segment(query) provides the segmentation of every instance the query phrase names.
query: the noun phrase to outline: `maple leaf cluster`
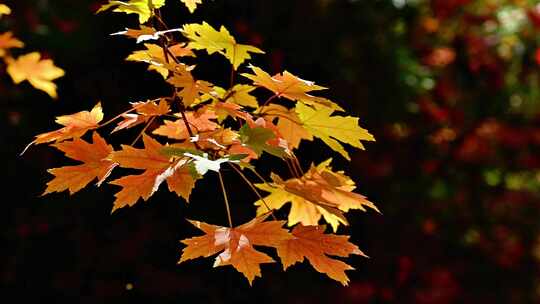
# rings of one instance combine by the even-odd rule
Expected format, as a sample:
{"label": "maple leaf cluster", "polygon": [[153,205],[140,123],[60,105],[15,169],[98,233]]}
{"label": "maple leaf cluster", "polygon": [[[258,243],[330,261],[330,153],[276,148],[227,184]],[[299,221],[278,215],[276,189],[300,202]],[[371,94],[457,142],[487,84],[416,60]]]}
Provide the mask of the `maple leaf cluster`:
{"label": "maple leaf cluster", "polygon": [[[104,114],[100,102],[91,110],[58,117],[56,121],[62,128],[38,135],[30,144],[49,144],[80,164],[48,170],[54,177],[47,185],[44,194],[68,190],[72,195],[94,181],[100,186],[112,173],[124,168],[141,171],[136,174],[122,176],[107,183],[120,187],[112,211],[148,200],[162,185],[187,201],[198,180],[210,174],[218,175],[226,206],[229,227],[216,226],[196,221],[191,221],[205,235],[181,241],[185,244],[180,262],[217,254],[214,267],[230,265],[243,274],[251,283],[256,276],[260,276],[260,264],[275,262],[272,258],[253,246],[275,247],[284,269],[306,259],[316,270],[345,285],[349,282],[344,270],[354,269],[345,263],[329,256],[347,257],[352,254],[364,255],[357,246],[350,243],[348,237],[324,233],[326,225],[318,225],[324,219],[336,232],[340,224],[348,225],[344,214],[352,209],[379,211],[363,196],[353,192],[355,184],[343,171],[333,171],[328,160],[304,172],[295,153],[302,141],[318,139],[345,158],[351,160],[343,144],[364,150],[363,141],[373,141],[375,137],[358,125],[359,118],[341,115],[343,108],[327,98],[311,94],[326,89],[286,71],[272,76],[259,67],[246,64],[252,55],[265,53],[257,47],[238,43],[224,25],[216,29],[206,22],[189,24],[173,29],[167,28],[159,9],[165,5],[166,0],[141,0],[119,1],[111,0],[97,11],[109,11],[138,15],[139,27],[115,33],[144,43],[144,48],[129,55],[126,60],[144,63],[170,86],[171,94],[133,103],[128,110],[104,122]],[[221,172],[223,165],[232,168],[260,198],[255,204],[258,215],[251,221],[238,227],[233,225],[229,201]],[[223,88],[196,77],[193,60],[204,53],[221,55],[231,64],[231,87]],[[266,153],[287,163],[291,176],[286,180],[272,173],[272,182],[267,182],[256,170],[256,160]],[[142,130],[131,144],[126,144],[115,150],[96,130],[115,124],[111,133],[138,127]],[[287,221],[278,221],[273,212],[290,202],[292,206]],[[194,12],[201,0],[182,0],[189,11]],[[261,179],[259,184],[252,183],[244,172],[250,171]],[[235,82],[237,72],[244,67],[242,83]],[[92,131],[92,142],[82,138]],[[282,227],[286,224],[294,228],[290,231]],[[264,198],[260,190],[271,193]],[[273,220],[265,220],[271,215]]]}
{"label": "maple leaf cluster", "polygon": [[[65,72],[61,68],[57,67],[51,59],[44,59],[39,52],[33,52],[14,58],[11,54],[11,49],[24,48],[24,43],[15,37],[11,31],[0,33],[0,58],[6,66],[7,73],[8,73],[16,85],[24,81],[28,81],[34,88],[44,91],[52,98],[57,98],[56,86],[53,81],[58,78],[64,76]],[[11,10],[6,4],[0,4],[0,17],[11,14]]]}

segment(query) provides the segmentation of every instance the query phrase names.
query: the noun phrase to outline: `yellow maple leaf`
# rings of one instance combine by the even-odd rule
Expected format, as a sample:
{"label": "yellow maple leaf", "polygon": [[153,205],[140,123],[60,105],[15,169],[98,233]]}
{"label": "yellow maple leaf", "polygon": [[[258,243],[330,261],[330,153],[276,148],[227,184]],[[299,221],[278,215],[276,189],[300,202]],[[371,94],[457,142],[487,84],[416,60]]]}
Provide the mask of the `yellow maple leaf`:
{"label": "yellow maple leaf", "polygon": [[114,12],[119,12],[129,14],[137,14],[139,19],[139,23],[143,24],[149,20],[153,13],[153,9],[162,7],[165,3],[166,0],[137,0],[121,1],[111,0],[106,4],[101,6],[100,9],[95,13],[99,13],[112,8]]}
{"label": "yellow maple leaf", "polygon": [[65,73],[62,69],[55,66],[52,60],[48,59],[40,60],[41,56],[39,52],[33,52],[19,57],[15,60],[9,58],[7,61],[7,71],[14,83],[18,84],[27,79],[32,86],[47,93],[53,98],[57,98],[56,87],[52,80],[62,77]]}
{"label": "yellow maple leaf", "polygon": [[5,32],[7,33],[0,34],[0,57],[1,57],[5,56],[6,52],[7,49],[14,48],[20,48],[24,47],[24,43],[13,36],[12,32]]}
{"label": "yellow maple leaf", "polygon": [[358,118],[347,116],[331,116],[334,110],[324,107],[313,108],[302,103],[297,103],[295,110],[304,128],[314,136],[321,139],[322,141],[335,151],[339,153],[350,161],[350,156],[344,148],[339,142],[343,142],[360,149],[365,149],[360,140],[369,141],[375,141],[374,137],[365,129],[361,128],[358,124]]}
{"label": "yellow maple leaf", "polygon": [[221,88],[216,88],[216,91],[221,99],[227,97],[226,101],[243,106],[251,107],[254,108],[258,108],[258,102],[256,98],[249,93],[256,89],[256,87],[250,85],[242,84],[237,84],[229,91],[231,92],[225,90]]}
{"label": "yellow maple leaf", "polygon": [[52,146],[63,152],[69,158],[83,162],[83,164],[50,169],[47,171],[56,177],[47,183],[47,187],[43,195],[54,192],[61,192],[68,189],[71,195],[83,188],[93,180],[97,178],[99,184],[109,175],[116,164],[106,158],[113,150],[97,132],[93,133],[93,143],[89,143],[77,137],[72,141],[66,141],[54,144]]}
{"label": "yellow maple leaf", "polygon": [[263,87],[275,93],[279,97],[283,97],[295,101],[299,101],[311,105],[323,106],[335,110],[344,111],[341,107],[335,103],[325,98],[311,95],[308,93],[315,91],[325,90],[327,88],[314,84],[313,82],[302,79],[286,71],[281,74],[278,74],[271,76],[266,72],[260,68],[254,66],[250,66],[254,74],[243,73],[241,75],[253,81],[254,85]]}
{"label": "yellow maple leaf", "polygon": [[196,9],[198,4],[202,4],[202,0],[180,0],[181,2],[185,4],[185,5],[192,14]]}
{"label": "yellow maple leaf", "polygon": [[352,192],[355,188],[354,182],[341,171],[333,172],[330,166],[331,158],[317,166],[313,166],[301,178],[292,178],[284,181],[279,176],[272,174],[273,184],[255,184],[260,189],[271,193],[268,196],[255,202],[257,209],[257,214],[262,214],[268,212],[268,208],[273,209],[279,209],[287,203],[291,202],[291,209],[288,216],[288,225],[292,226],[298,223],[305,225],[317,225],[321,217],[330,224],[336,232],[340,223],[346,225],[348,224],[342,213],[355,209],[366,211],[366,207],[379,211],[375,205],[367,200],[364,196]]}
{"label": "yellow maple leaf", "polygon": [[4,4],[0,4],[0,19],[3,15],[7,15],[11,14],[11,10],[8,6]]}
{"label": "yellow maple leaf", "polygon": [[327,255],[343,257],[347,257],[352,254],[368,257],[356,246],[348,241],[349,237],[340,235],[324,234],[326,226],[311,226],[297,225],[292,232],[293,238],[281,242],[277,249],[278,254],[285,270],[290,266],[307,259],[314,269],[329,276],[331,278],[342,283],[346,287],[348,284],[349,280],[344,270],[353,270],[354,268],[347,264],[339,260],[328,257]]}
{"label": "yellow maple leaf", "polygon": [[[153,44],[147,43],[143,45],[146,47],[146,50],[135,51],[126,58],[127,61],[131,61],[144,62],[149,64],[148,70],[154,70],[160,74],[164,78],[168,77],[171,69],[175,71],[185,71],[187,67],[180,65],[173,63],[175,62],[170,62],[167,66],[164,51],[160,46]],[[185,47],[185,44],[178,44],[168,48],[171,54],[177,57],[191,56],[195,56],[191,50],[191,49]]]}
{"label": "yellow maple leaf", "polygon": [[185,24],[182,30],[183,34],[190,40],[189,47],[198,50],[206,50],[210,55],[217,52],[225,56],[232,64],[235,70],[245,61],[251,58],[250,53],[258,53],[263,54],[263,51],[253,46],[241,44],[238,44],[235,39],[224,26],[221,26],[220,30],[218,31],[204,21],[202,24]]}

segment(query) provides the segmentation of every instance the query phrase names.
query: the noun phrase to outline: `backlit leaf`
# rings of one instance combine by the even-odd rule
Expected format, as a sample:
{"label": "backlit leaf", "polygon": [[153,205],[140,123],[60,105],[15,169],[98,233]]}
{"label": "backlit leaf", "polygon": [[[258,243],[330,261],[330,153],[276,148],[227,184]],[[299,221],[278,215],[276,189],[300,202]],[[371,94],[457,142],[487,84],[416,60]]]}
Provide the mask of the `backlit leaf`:
{"label": "backlit leaf", "polygon": [[219,253],[214,262],[214,267],[231,265],[245,276],[251,285],[254,278],[261,276],[260,268],[260,264],[275,262],[272,258],[265,254],[253,248],[254,245],[261,246],[275,247],[292,238],[288,231],[282,228],[284,221],[273,221],[263,222],[267,216],[258,217],[247,223],[234,228],[216,226],[196,221],[189,221],[196,227],[203,231],[205,235],[180,241],[187,246],[183,249],[181,258],[179,263],[189,260],[201,257],[209,257]]}
{"label": "backlit leaf", "polygon": [[285,270],[290,266],[307,259],[314,269],[329,276],[331,278],[342,283],[346,287],[348,284],[349,280],[344,270],[353,270],[354,268],[339,260],[328,257],[328,255],[333,256],[346,257],[352,254],[368,257],[361,252],[357,246],[349,242],[347,236],[324,234],[325,226],[309,226],[297,225],[292,232],[294,238],[284,241],[277,247],[277,251]]}
{"label": "backlit leaf", "polygon": [[248,45],[238,44],[235,39],[224,26],[221,26],[220,30],[218,31],[204,21],[202,24],[190,24],[184,25],[183,30],[184,35],[190,40],[189,47],[198,50],[206,50],[210,55],[217,52],[224,55],[231,63],[235,70],[245,61],[251,58],[250,53],[264,53],[263,51],[253,46]]}
{"label": "backlit leaf", "polygon": [[202,0],[180,0],[181,2],[185,4],[185,5],[192,14],[196,9],[198,4],[202,4]]}
{"label": "backlit leaf", "polygon": [[288,218],[288,225],[292,226],[298,223],[305,225],[317,225],[322,216],[336,231],[340,223],[347,225],[347,221],[343,216],[343,212],[347,212],[352,209],[358,209],[366,212],[366,207],[378,211],[375,205],[367,200],[364,196],[352,192],[355,188],[354,182],[341,171],[333,172],[329,165],[331,160],[328,160],[317,166],[313,166],[300,178],[292,178],[284,181],[276,175],[272,175],[273,183],[269,184],[259,184],[255,185],[260,189],[271,193],[270,195],[254,203],[258,206],[257,213],[262,214],[268,211],[266,205],[272,209],[279,209],[287,203],[292,203],[291,208]]}
{"label": "backlit leaf", "polygon": [[106,4],[101,6],[99,10],[95,13],[99,13],[112,8],[114,12],[119,12],[129,14],[137,14],[139,19],[139,23],[143,24],[149,20],[152,15],[152,10],[155,8],[159,8],[164,5],[166,0],[137,0],[121,1],[111,0]]}
{"label": "backlit leaf", "polygon": [[64,153],[67,157],[84,163],[83,164],[72,166],[67,166],[59,168],[50,169],[47,171],[56,177],[47,183],[47,187],[43,195],[54,192],[61,192],[68,189],[71,195],[83,188],[93,180],[97,178],[100,183],[109,175],[116,164],[106,158],[113,150],[97,132],[93,133],[93,143],[89,143],[77,137],[72,141],[66,141],[51,145]]}
{"label": "backlit leaf", "polygon": [[39,144],[51,142],[60,142],[68,139],[81,137],[88,131],[96,128],[99,126],[99,122],[103,119],[103,114],[101,104],[99,103],[90,111],[83,111],[69,115],[60,116],[56,118],[56,123],[64,126],[63,128],[53,131],[40,134],[36,136],[35,140],[28,145],[23,152],[33,144]]}
{"label": "backlit leaf", "polygon": [[13,36],[12,32],[6,32],[2,34],[0,34],[0,57],[6,56],[5,55],[7,50],[11,48],[20,48],[24,47],[24,43]]}
{"label": "backlit leaf", "polygon": [[41,60],[41,55],[37,52],[33,52],[19,57],[15,60],[8,58],[7,63],[7,71],[14,83],[18,84],[26,80],[34,87],[45,92],[53,98],[57,98],[56,85],[51,81],[65,75],[63,70],[55,66],[52,60],[46,59]]}
{"label": "backlit leaf", "polygon": [[365,149],[360,140],[369,141],[375,141],[374,137],[365,129],[361,128],[358,124],[358,118],[347,116],[331,116],[334,111],[329,108],[322,107],[317,109],[298,103],[296,106],[296,111],[303,127],[311,134],[321,140],[335,151],[338,152],[347,159],[350,160],[350,156],[344,148],[339,142],[343,142],[360,149]]}
{"label": "backlit leaf", "polygon": [[298,101],[311,105],[315,105],[330,108],[330,109],[343,111],[342,108],[333,102],[325,98],[313,96],[307,93],[327,89],[324,87],[316,85],[312,82],[304,80],[286,71],[281,74],[278,74],[271,76],[260,68],[254,66],[250,66],[254,74],[243,73],[242,76],[252,80],[254,85],[257,86],[263,87],[275,93],[279,97],[283,97],[291,100]]}
{"label": "backlit leaf", "polygon": [[166,181],[170,192],[175,192],[188,202],[191,191],[195,184],[195,180],[191,174],[189,166],[186,161],[182,159],[174,160],[160,152],[165,147],[148,135],[143,135],[144,149],[139,149],[129,146],[123,145],[121,151],[114,152],[108,157],[111,161],[118,163],[120,167],[146,170],[143,174],[124,176],[109,183],[123,187],[123,189],[115,195],[116,199],[114,203],[113,211],[124,206],[132,206],[141,198],[145,201],[157,191],[161,183]]}

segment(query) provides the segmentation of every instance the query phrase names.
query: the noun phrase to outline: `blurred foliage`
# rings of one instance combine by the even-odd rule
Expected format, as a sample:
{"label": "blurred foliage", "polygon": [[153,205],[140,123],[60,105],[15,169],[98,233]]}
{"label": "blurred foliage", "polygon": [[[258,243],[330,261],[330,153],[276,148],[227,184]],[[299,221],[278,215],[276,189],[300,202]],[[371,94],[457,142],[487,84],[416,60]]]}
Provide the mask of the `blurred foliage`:
{"label": "blurred foliage", "polygon": [[[157,89],[154,74],[140,81],[129,76],[134,72],[142,73],[144,67],[122,62],[132,47],[123,40],[109,37],[127,17],[112,20],[91,14],[98,6],[91,1],[45,0],[8,2],[14,13],[2,19],[23,41],[50,52],[67,73],[59,82],[59,101],[53,104],[42,96],[21,86],[2,90],[2,141],[8,187],[18,199],[4,203],[2,236],[8,249],[2,256],[5,266],[0,279],[7,292],[32,290],[31,299],[77,299],[85,293],[84,304],[113,299],[117,301],[189,302],[222,303],[223,296],[236,303],[258,302],[273,303],[278,293],[283,303],[540,303],[540,82],[540,5],[534,0],[387,0],[370,1],[324,0],[267,1],[261,0],[215,0],[197,12],[214,25],[224,24],[245,41],[264,48],[272,59],[269,71],[290,70],[333,89],[333,94],[373,132],[377,140],[366,152],[353,155],[352,178],[363,182],[362,189],[381,209],[383,216],[351,215],[354,231],[347,231],[372,259],[351,261],[357,266],[350,287],[342,290],[300,265],[283,274],[263,268],[267,279],[256,283],[253,289],[245,289],[226,271],[209,274],[205,263],[179,268],[172,267],[180,253],[175,241],[195,232],[177,219],[187,211],[195,216],[215,203],[185,206],[165,194],[151,202],[111,217],[108,213],[112,202],[110,193],[86,191],[71,198],[61,194],[44,200],[36,198],[46,177],[40,173],[60,162],[51,154],[30,152],[23,158],[14,158],[34,134],[50,128],[50,117],[87,108],[100,98],[109,113],[122,112],[125,100],[137,96],[145,97]],[[312,157],[304,159],[304,166],[325,159],[326,155],[309,144],[301,148]],[[166,18],[191,21],[188,13],[180,5]],[[247,204],[254,199],[239,186],[238,192]],[[221,69],[219,62],[203,69]],[[201,191],[193,194],[203,199],[208,195]]]}

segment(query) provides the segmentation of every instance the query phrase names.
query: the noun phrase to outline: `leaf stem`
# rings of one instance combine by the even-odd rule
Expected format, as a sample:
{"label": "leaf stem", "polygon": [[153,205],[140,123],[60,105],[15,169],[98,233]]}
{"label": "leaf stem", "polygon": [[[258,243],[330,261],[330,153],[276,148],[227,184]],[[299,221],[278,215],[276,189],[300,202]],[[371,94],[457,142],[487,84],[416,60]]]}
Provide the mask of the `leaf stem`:
{"label": "leaf stem", "polygon": [[276,221],[277,221],[277,219],[273,212],[273,209],[270,208],[261,195],[252,182],[242,173],[240,169],[239,169],[234,165],[230,163],[228,163],[241,177],[248,185],[253,191],[261,201],[271,214],[272,218]]}
{"label": "leaf stem", "polygon": [[297,168],[300,172],[302,177],[305,174],[298,159],[294,153],[292,153],[293,164],[294,163],[297,167]]}
{"label": "leaf stem", "polygon": [[270,97],[265,101],[261,107],[261,108],[265,106],[271,102],[272,100],[280,96],[279,94],[276,94]]}
{"label": "leaf stem", "polygon": [[231,214],[230,209],[227,192],[226,191],[222,176],[221,172],[218,171],[218,174],[221,187],[224,198],[228,220],[230,228],[234,227],[233,226]]}

